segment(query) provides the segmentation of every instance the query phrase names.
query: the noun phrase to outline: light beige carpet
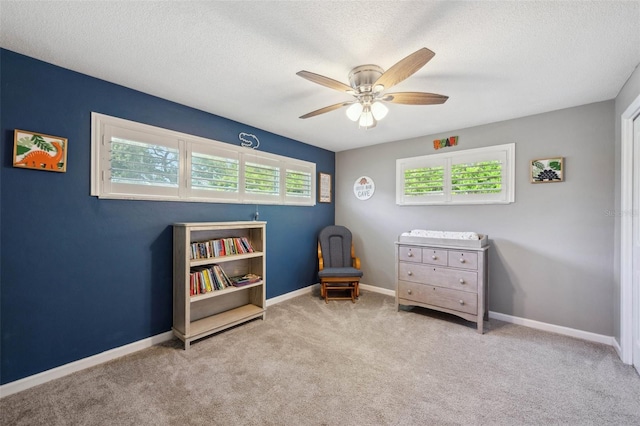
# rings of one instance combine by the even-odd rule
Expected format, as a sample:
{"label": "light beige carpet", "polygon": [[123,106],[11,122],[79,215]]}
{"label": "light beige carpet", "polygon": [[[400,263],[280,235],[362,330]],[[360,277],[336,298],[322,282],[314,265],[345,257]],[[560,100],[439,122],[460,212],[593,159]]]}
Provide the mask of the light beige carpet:
{"label": "light beige carpet", "polygon": [[622,364],[613,348],[491,320],[484,335],[477,335],[474,324],[450,316],[420,309],[397,312],[392,297],[363,291],[359,302],[333,301],[326,305],[316,294],[303,296],[269,307],[265,321],[257,320],[194,343],[189,351],[183,351],[178,341],[169,342],[39,386],[0,400],[1,425],[481,425],[540,425],[557,424],[580,425],[640,425],[640,378],[632,367]]}

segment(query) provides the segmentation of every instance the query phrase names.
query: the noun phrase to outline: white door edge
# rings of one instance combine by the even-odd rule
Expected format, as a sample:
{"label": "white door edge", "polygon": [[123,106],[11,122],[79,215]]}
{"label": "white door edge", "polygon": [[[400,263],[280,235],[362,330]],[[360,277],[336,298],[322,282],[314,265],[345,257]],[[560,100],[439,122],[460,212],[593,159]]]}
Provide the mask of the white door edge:
{"label": "white door edge", "polygon": [[632,258],[632,297],[633,301],[632,310],[632,361],[634,366],[640,375],[640,219],[639,215],[640,209],[640,173],[637,172],[640,170],[640,114],[634,118],[633,157],[632,173],[633,177],[632,200],[633,210],[628,214],[631,216],[633,237]]}
{"label": "white door edge", "polygon": [[[620,221],[620,349],[621,360],[627,364],[633,364],[633,320],[634,316],[633,289],[633,265],[632,260],[633,242],[632,235],[633,225],[633,214],[620,214]],[[633,120],[640,115],[640,95],[629,106],[621,116],[621,202],[620,207],[622,212],[633,212],[633,141],[634,137],[633,130]]]}

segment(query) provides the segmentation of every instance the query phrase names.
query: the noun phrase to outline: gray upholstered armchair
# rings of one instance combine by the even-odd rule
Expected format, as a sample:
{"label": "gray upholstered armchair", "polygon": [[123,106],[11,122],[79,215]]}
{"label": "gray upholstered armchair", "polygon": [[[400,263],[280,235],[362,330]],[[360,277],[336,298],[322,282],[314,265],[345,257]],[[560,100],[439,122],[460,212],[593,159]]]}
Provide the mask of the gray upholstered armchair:
{"label": "gray upholstered armchair", "polygon": [[[327,226],[319,232],[318,243],[318,254],[319,270],[318,274],[321,284],[321,294],[327,304],[329,299],[351,299],[355,304],[355,298],[359,296],[359,281],[363,274],[360,268],[360,260],[356,257],[350,230],[343,226]],[[329,297],[329,291],[339,291],[344,292],[349,292],[350,297]]]}

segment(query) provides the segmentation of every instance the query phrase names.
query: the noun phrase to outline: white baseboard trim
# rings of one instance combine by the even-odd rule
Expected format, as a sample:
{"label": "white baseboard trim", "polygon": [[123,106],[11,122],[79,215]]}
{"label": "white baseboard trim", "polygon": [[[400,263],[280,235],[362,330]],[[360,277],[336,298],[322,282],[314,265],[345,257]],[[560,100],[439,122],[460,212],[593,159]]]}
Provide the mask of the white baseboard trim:
{"label": "white baseboard trim", "polygon": [[623,362],[624,364],[624,358],[623,360],[622,353],[623,355],[622,349],[618,341],[613,336],[613,341],[612,345],[618,355]]}
{"label": "white baseboard trim", "polygon": [[267,307],[277,304],[296,297],[302,295],[312,292],[313,288],[320,284],[315,284],[278,296],[266,300]]}
{"label": "white baseboard trim", "polygon": [[116,348],[85,358],[21,379],[0,386],[0,398],[13,394],[50,381],[103,363],[156,345],[172,339],[173,333],[169,331]]}
{"label": "white baseboard trim", "polygon": [[[531,328],[542,330],[598,343],[606,344],[614,347],[619,356],[621,353],[621,349],[618,343],[613,336],[608,336],[561,326],[513,316],[496,312],[490,311],[488,317],[502,321]],[[395,297],[395,290],[387,289],[360,283],[362,289]]]}
{"label": "white baseboard trim", "polygon": [[[298,290],[293,291],[273,298],[267,299],[266,303],[268,307],[305,294],[311,293],[315,289],[319,288],[320,284],[317,283]],[[364,290],[382,294],[389,296],[395,297],[395,290],[387,289],[374,286],[366,284],[360,283],[359,285],[362,290]]]}
{"label": "white baseboard trim", "polygon": [[371,285],[360,283],[359,285],[361,289],[389,296],[395,297],[397,295],[396,294],[395,290],[383,288]]}
{"label": "white baseboard trim", "polygon": [[608,336],[561,326],[513,316],[496,312],[490,311],[489,316],[490,318],[518,325],[550,332],[580,339],[604,344],[615,347],[615,340],[613,336]]}

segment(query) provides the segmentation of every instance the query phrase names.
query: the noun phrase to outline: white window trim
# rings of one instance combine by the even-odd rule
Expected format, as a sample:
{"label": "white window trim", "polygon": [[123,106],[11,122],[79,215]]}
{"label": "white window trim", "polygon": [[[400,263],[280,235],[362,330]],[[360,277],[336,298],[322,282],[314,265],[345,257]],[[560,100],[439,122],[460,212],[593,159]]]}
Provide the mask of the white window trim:
{"label": "white window trim", "polygon": [[[316,202],[316,164],[314,163],[256,150],[248,147],[239,146],[119,118],[92,112],[91,145],[91,195],[103,199],[117,199],[224,203],[314,206]],[[143,186],[147,193],[126,192],[127,188],[134,190],[137,185],[125,184],[116,184],[121,192],[114,192],[110,181],[107,177],[109,166],[108,146],[105,136],[112,128],[116,128],[119,133],[142,134],[149,136],[151,140],[160,141],[166,146],[177,147],[180,152],[178,188],[167,190]],[[191,154],[196,147],[195,152],[215,155],[216,152],[232,152],[240,161],[239,193],[228,193],[214,191],[210,194],[205,190],[191,188]],[[244,166],[246,161],[280,166],[280,190],[278,196],[266,196],[244,193]],[[286,169],[309,172],[311,178],[310,197],[286,197]]]}
{"label": "white window trim", "polygon": [[[399,159],[396,160],[396,204],[401,206],[418,205],[462,205],[485,204],[507,204],[515,202],[515,143],[506,144],[451,152]],[[451,164],[467,161],[481,161],[487,158],[496,159],[502,157],[506,163],[502,170],[502,178],[503,190],[498,194],[487,194],[465,195],[458,198],[451,197]],[[427,166],[444,165],[444,194],[417,196],[419,197],[408,197],[404,195],[404,170],[410,168],[429,167]]]}

